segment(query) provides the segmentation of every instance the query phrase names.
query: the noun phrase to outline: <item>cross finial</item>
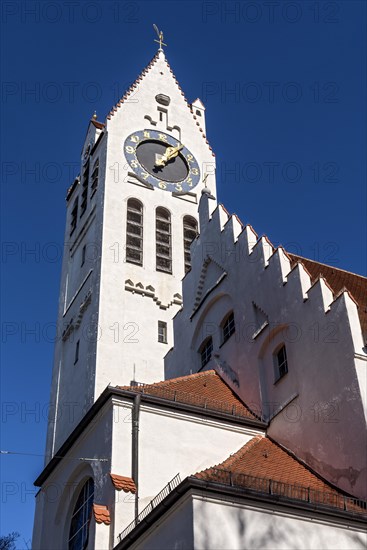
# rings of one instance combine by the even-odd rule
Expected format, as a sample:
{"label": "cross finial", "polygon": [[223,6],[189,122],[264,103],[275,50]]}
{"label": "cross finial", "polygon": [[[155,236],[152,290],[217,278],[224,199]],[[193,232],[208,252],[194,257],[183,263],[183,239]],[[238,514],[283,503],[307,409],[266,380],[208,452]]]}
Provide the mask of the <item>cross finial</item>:
{"label": "cross finial", "polygon": [[158,40],[155,39],[154,41],[158,43],[159,43],[159,50],[162,51],[162,45],[165,46],[167,46],[168,45],[163,42],[164,37],[163,36],[163,32],[161,31],[159,31],[158,27],[154,24],[153,23],[153,27],[158,36]]}

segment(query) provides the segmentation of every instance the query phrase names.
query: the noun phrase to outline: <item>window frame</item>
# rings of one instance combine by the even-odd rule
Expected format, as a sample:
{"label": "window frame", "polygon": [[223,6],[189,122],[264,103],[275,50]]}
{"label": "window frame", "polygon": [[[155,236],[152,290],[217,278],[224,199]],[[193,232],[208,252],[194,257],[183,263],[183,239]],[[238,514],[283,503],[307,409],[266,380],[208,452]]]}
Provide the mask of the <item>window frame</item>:
{"label": "window frame", "polygon": [[[126,213],[126,248],[125,261],[134,265],[143,266],[144,226],[144,207],[142,202],[138,199],[132,197],[127,200]],[[140,256],[138,260],[134,257],[134,253]],[[139,245],[133,244],[135,242],[139,241]],[[136,232],[136,228],[140,228],[138,232]],[[137,218],[141,218],[138,221]]]}
{"label": "window frame", "polygon": [[[89,477],[83,484],[80,489],[72,511],[69,523],[69,528],[67,544],[68,550],[84,550],[88,547],[89,529],[93,511],[94,491],[94,481],[92,477]],[[78,527],[78,520],[75,520],[76,526],[76,531],[72,533],[73,524],[73,520],[78,514],[82,516],[82,525]],[[75,539],[77,535],[82,537],[81,540]],[[75,542],[71,542],[73,538]]]}
{"label": "window frame", "polygon": [[[184,259],[184,266],[185,274],[191,270],[191,256],[190,251],[191,243],[194,241],[198,234],[198,223],[195,217],[186,214],[183,218],[183,237]],[[195,235],[191,238],[189,235],[190,232]]]}
{"label": "window frame", "polygon": [[[167,344],[167,322],[161,321],[159,319],[158,324],[158,342],[161,343]],[[162,332],[161,330],[162,328]]]}
{"label": "window frame", "polygon": [[[234,315],[234,311],[232,310],[226,314],[222,321],[220,325],[221,329],[221,345],[222,345],[228,341],[235,332],[236,331],[236,327]],[[226,330],[227,326],[228,323],[228,330]]]}
{"label": "window frame", "polygon": [[[284,343],[280,343],[275,349],[273,353],[274,380],[274,384],[285,377],[289,370],[288,367],[288,361],[286,347]],[[279,360],[279,356],[282,351],[283,353],[283,360],[281,361]]]}
{"label": "window frame", "polygon": [[[163,272],[163,273],[172,274],[172,233],[171,212],[166,208],[160,206],[156,208],[155,215],[155,226],[156,248],[156,271]],[[164,225],[167,225],[167,229],[164,229]],[[166,261],[167,266],[163,265]]]}
{"label": "window frame", "polygon": [[[200,353],[201,366],[199,370],[203,369],[209,362],[212,356],[213,352],[213,339],[211,335],[210,335],[202,342],[198,350],[199,355]],[[210,352],[207,351],[208,348],[210,348]]]}

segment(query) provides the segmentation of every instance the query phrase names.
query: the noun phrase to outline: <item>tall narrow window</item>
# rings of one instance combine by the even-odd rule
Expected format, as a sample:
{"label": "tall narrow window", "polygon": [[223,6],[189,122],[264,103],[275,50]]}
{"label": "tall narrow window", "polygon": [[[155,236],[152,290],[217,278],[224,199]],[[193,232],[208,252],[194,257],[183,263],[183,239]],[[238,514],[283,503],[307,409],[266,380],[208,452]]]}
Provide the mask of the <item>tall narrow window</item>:
{"label": "tall narrow window", "polygon": [[235,325],[234,314],[232,310],[226,317],[225,317],[221,324],[222,332],[222,343],[226,342],[235,331]]}
{"label": "tall narrow window", "polygon": [[98,186],[99,172],[99,158],[97,158],[95,162],[94,162],[91,179],[91,196],[94,194]]}
{"label": "tall narrow window", "polygon": [[273,355],[275,375],[275,383],[281,378],[286,375],[288,371],[288,367],[286,351],[285,345],[283,343],[276,351]]}
{"label": "tall narrow window", "polygon": [[213,349],[213,341],[211,336],[209,336],[201,345],[199,349],[199,351],[201,358],[201,368],[203,368],[209,361],[211,357]]}
{"label": "tall narrow window", "polygon": [[171,237],[171,217],[169,211],[159,206],[156,210],[156,269],[159,271],[163,271],[168,273],[172,273],[172,260]]}
{"label": "tall narrow window", "polygon": [[79,356],[79,349],[80,345],[80,341],[79,339],[76,343],[75,351],[74,364],[74,365],[78,362]]}
{"label": "tall narrow window", "polygon": [[127,216],[126,239],[126,262],[133,263],[142,266],[143,264],[143,206],[141,202],[136,199],[129,199],[127,203]]}
{"label": "tall narrow window", "polygon": [[190,245],[197,235],[197,223],[196,219],[190,216],[185,216],[183,220],[183,225],[184,247],[184,254],[185,274],[191,269],[191,264]]}
{"label": "tall narrow window", "polygon": [[91,518],[92,512],[94,492],[94,484],[93,479],[89,478],[82,488],[80,492],[74,508],[71,520],[68,542],[68,550],[83,550],[87,548],[88,542],[89,526]]}
{"label": "tall narrow window", "polygon": [[71,213],[70,230],[70,236],[71,236],[76,228],[77,224],[78,210],[78,198],[75,199]]}
{"label": "tall narrow window", "polygon": [[82,249],[81,266],[82,267],[84,265],[86,257],[86,245],[84,245]]}
{"label": "tall narrow window", "polygon": [[80,217],[82,217],[85,212],[87,207],[88,195],[89,170],[89,159],[84,167],[82,178],[82,189],[81,198],[80,213]]}
{"label": "tall narrow window", "polygon": [[158,321],[158,342],[163,343],[167,343],[167,323],[162,321]]}

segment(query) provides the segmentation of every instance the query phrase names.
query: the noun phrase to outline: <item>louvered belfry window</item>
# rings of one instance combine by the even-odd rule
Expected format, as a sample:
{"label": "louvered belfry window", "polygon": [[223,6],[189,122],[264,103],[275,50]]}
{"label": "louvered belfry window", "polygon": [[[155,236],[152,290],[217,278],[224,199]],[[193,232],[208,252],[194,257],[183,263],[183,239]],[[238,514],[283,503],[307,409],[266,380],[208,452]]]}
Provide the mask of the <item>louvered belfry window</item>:
{"label": "louvered belfry window", "polygon": [[162,207],[158,207],[156,210],[156,267],[157,271],[161,271],[169,273],[172,273],[172,254],[171,231],[171,216],[168,210]]}
{"label": "louvered belfry window", "polygon": [[142,266],[143,264],[143,206],[141,202],[133,198],[128,200],[127,205],[127,217],[126,240],[126,262],[133,263]]}
{"label": "louvered belfry window", "polygon": [[96,190],[98,186],[99,170],[99,158],[97,158],[93,166],[93,169],[91,179],[91,195],[93,195]]}
{"label": "louvered belfry window", "polygon": [[184,254],[185,274],[191,269],[191,263],[190,246],[192,242],[197,236],[197,227],[198,225],[196,219],[190,216],[185,216],[183,220],[183,225],[184,247]]}

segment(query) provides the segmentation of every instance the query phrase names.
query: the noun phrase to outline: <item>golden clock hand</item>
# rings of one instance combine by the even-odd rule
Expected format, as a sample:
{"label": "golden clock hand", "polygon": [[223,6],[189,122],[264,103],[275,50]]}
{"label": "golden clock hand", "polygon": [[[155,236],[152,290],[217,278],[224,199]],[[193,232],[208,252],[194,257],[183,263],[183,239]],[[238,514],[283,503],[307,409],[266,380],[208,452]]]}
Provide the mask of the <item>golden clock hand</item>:
{"label": "golden clock hand", "polygon": [[176,147],[168,147],[165,152],[161,157],[161,158],[156,161],[155,166],[165,166],[169,160],[176,157],[177,156],[179,151],[183,148],[183,147],[182,143]]}

